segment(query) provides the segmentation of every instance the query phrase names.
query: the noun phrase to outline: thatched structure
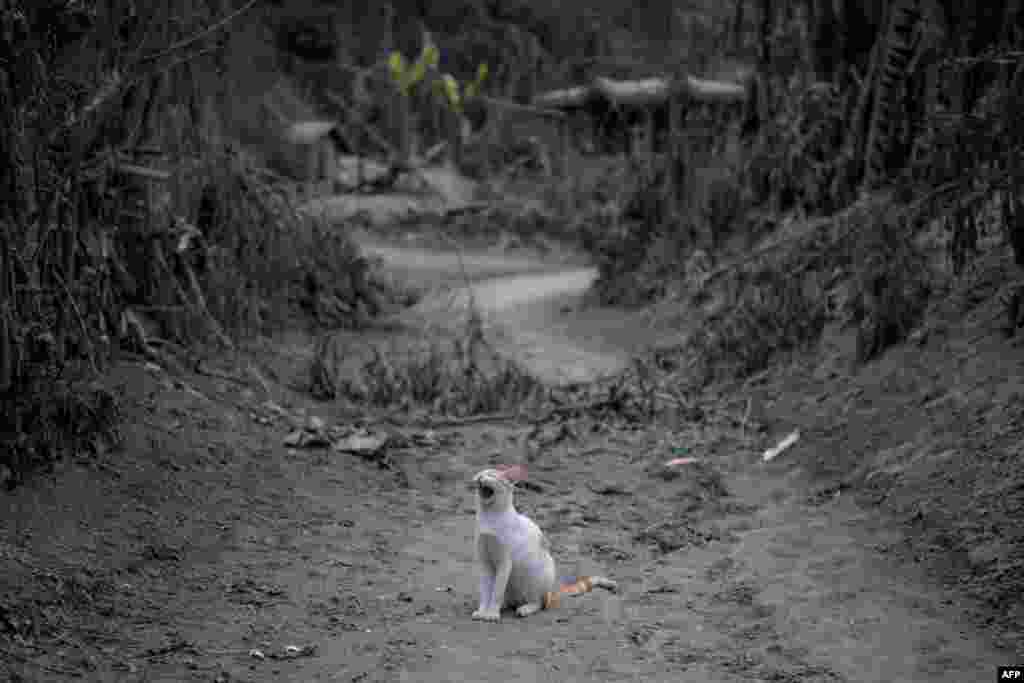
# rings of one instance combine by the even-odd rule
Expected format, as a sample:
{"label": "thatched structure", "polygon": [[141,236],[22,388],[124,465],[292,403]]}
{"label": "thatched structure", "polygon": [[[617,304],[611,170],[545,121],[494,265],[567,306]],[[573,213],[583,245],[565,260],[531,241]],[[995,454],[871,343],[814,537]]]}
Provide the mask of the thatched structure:
{"label": "thatched structure", "polygon": [[625,140],[629,148],[628,128],[641,123],[649,124],[656,138],[663,139],[669,129],[670,111],[674,106],[681,116],[693,104],[745,105],[750,98],[751,84],[709,80],[688,76],[682,80],[661,77],[631,80],[617,80],[596,76],[589,85],[573,87],[539,94],[533,100],[534,106],[561,111],[576,116],[585,115],[592,123],[595,138],[605,144],[613,140]]}

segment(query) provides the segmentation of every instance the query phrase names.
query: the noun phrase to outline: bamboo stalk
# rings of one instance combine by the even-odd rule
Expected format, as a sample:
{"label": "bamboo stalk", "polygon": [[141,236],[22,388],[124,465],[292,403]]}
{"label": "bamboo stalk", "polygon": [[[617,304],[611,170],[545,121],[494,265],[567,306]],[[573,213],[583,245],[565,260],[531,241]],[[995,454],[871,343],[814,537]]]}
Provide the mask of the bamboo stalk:
{"label": "bamboo stalk", "polygon": [[[79,325],[81,333],[89,350],[89,359],[91,367],[94,373],[99,374],[99,368],[96,361],[96,352],[84,317],[75,299],[66,282],[59,274],[55,272],[54,276],[61,287],[65,295],[69,306],[73,312]],[[62,344],[63,338],[57,343]],[[63,348],[58,352],[63,354]],[[66,335],[66,331],[61,331]]]}
{"label": "bamboo stalk", "polygon": [[13,354],[14,347],[13,336],[13,323],[9,305],[5,299],[0,305],[0,393],[4,393],[10,390],[14,381],[14,368],[15,364]]}
{"label": "bamboo stalk", "polygon": [[193,269],[188,263],[182,260],[182,265],[188,279],[191,290],[197,306],[202,313],[203,317],[210,329],[218,340],[221,345],[228,350],[234,350],[234,345],[209,310],[201,287]]}
{"label": "bamboo stalk", "polygon": [[0,392],[5,392],[10,389],[14,382],[13,333],[12,307],[11,302],[13,294],[11,286],[13,282],[13,274],[10,261],[11,255],[7,247],[6,236],[6,227],[0,227]]}

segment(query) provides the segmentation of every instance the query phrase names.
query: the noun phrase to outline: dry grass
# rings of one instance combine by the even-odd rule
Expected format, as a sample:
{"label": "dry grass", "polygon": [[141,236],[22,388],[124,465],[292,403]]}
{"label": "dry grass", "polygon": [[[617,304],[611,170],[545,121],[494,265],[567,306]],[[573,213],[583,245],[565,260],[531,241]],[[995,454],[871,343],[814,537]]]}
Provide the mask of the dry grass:
{"label": "dry grass", "polygon": [[353,317],[360,289],[366,278],[367,264],[342,226],[329,225],[298,211],[293,190],[287,184],[277,183],[242,153],[212,159],[189,173],[191,194],[201,194],[196,206],[205,201],[212,210],[207,235],[209,261],[202,274],[211,313],[238,335],[266,332],[284,325],[295,315],[298,302],[309,303],[305,284],[311,277],[320,283],[334,283],[333,294],[348,306]]}
{"label": "dry grass", "polygon": [[687,383],[698,386],[720,379],[747,376],[766,368],[781,354],[813,348],[828,322],[857,327],[859,363],[869,361],[903,339],[919,323],[936,283],[924,257],[905,236],[909,229],[904,224],[905,212],[891,206],[891,196],[869,198],[831,219],[814,222],[798,222],[792,236],[779,235],[772,243],[764,244],[753,255],[745,254],[709,271],[707,263],[688,261],[684,270],[697,269],[697,273],[685,273],[678,295],[694,313],[687,328],[694,330],[676,349],[660,353],[673,359],[671,365],[684,368]]}
{"label": "dry grass", "polygon": [[5,406],[5,413],[12,421],[7,423],[10,431],[0,432],[6,449],[0,461],[0,486],[11,488],[21,483],[31,473],[52,467],[54,461],[67,454],[86,457],[102,453],[120,445],[121,440],[118,426],[120,414],[115,394],[101,383],[90,379],[88,372],[79,372],[76,377],[70,373],[60,378],[37,378],[36,382],[26,383],[26,390]]}
{"label": "dry grass", "polygon": [[906,237],[911,232],[897,216],[882,219],[875,229],[866,231],[866,238],[856,245],[855,252],[859,257],[860,265],[855,274],[852,305],[853,318],[858,325],[857,348],[857,360],[863,363],[875,358],[888,348],[904,340],[912,329],[919,323],[928,303],[932,285],[924,256],[915,249]]}
{"label": "dry grass", "polygon": [[744,377],[763,369],[780,353],[804,349],[817,340],[826,320],[826,305],[821,291],[816,291],[813,277],[804,278],[794,277],[787,271],[765,268],[742,276],[742,284],[731,291],[723,307],[709,317],[687,341],[683,354],[694,357],[696,366],[695,380],[700,384],[728,375]]}
{"label": "dry grass", "polygon": [[352,404],[378,408],[427,409],[436,414],[460,416],[523,409],[542,399],[544,392],[541,384],[514,364],[498,356],[477,333],[470,329],[464,336],[458,337],[441,331],[389,333],[376,340],[373,336],[336,333],[321,336],[310,369],[310,391],[321,400],[343,400]]}

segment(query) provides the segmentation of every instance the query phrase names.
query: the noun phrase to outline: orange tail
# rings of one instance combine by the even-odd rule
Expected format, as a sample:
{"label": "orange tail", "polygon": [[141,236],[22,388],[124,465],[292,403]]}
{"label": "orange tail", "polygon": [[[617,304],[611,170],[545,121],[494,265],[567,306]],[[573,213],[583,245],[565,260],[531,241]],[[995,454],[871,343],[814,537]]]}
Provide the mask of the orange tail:
{"label": "orange tail", "polygon": [[560,584],[559,593],[572,594],[580,594],[589,592],[593,590],[594,584],[592,577],[579,577],[573,582]]}
{"label": "orange tail", "polygon": [[602,577],[589,577],[585,576],[563,579],[560,584],[558,592],[546,592],[544,599],[544,609],[551,609],[559,607],[562,594],[573,595],[579,595],[590,592],[596,587],[601,587],[613,591],[617,590],[617,584],[609,579]]}

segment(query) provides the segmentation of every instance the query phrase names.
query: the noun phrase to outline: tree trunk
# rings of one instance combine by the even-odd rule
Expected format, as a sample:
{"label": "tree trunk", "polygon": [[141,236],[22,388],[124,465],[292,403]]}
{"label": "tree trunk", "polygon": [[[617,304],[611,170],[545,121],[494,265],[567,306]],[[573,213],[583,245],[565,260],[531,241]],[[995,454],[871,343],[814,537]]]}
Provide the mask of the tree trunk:
{"label": "tree trunk", "polygon": [[836,12],[834,0],[808,0],[810,25],[812,61],[817,80],[831,83],[844,69],[842,62],[843,48],[842,41],[845,31],[845,27]]}
{"label": "tree trunk", "polygon": [[733,50],[738,54],[742,48],[743,38],[744,12],[745,0],[736,0],[736,4],[734,13],[732,30],[733,46]]}
{"label": "tree trunk", "polygon": [[913,41],[913,33],[921,15],[915,0],[897,0],[880,34],[882,42],[880,68],[872,87],[875,88],[871,122],[868,132],[864,158],[865,164],[864,189],[871,189],[882,183],[888,175],[894,130],[899,118],[906,115],[900,101],[907,76],[907,67],[911,60],[916,47]]}
{"label": "tree trunk", "polygon": [[775,10],[775,5],[774,0],[760,0],[760,11],[759,54],[758,60],[761,68],[762,73],[766,73],[771,62],[772,55],[770,42],[774,26]]}

